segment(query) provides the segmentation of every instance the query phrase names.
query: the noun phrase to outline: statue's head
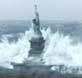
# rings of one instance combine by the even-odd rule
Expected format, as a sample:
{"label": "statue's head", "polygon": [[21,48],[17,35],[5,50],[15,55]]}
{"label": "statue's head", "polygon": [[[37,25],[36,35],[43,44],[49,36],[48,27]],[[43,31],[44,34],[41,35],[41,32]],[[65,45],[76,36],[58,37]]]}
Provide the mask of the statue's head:
{"label": "statue's head", "polygon": [[32,21],[35,25],[36,23],[36,19],[33,19]]}
{"label": "statue's head", "polygon": [[38,23],[40,22],[36,21],[36,19],[34,19],[32,20],[33,24],[38,25],[40,24]]}

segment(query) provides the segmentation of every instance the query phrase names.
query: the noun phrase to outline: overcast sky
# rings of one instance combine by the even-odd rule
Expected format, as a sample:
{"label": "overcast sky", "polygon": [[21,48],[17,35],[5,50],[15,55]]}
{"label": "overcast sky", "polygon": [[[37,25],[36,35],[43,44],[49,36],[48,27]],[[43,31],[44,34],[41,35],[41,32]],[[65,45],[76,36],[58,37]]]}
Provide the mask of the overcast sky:
{"label": "overcast sky", "polygon": [[[39,11],[40,13],[40,18],[43,20],[48,20],[46,19],[51,20],[82,20],[82,0],[38,0]],[[0,0],[0,19],[24,19],[22,20],[27,19],[32,19],[33,15],[33,10],[34,12],[33,8],[34,0]]]}

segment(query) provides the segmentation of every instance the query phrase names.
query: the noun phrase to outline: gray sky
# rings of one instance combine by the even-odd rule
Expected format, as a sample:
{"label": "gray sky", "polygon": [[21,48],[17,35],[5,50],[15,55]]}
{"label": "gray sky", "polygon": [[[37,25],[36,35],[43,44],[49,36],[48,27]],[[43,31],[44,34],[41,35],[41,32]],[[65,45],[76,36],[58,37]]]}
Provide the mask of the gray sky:
{"label": "gray sky", "polygon": [[[40,13],[40,18],[44,20],[48,19],[49,20],[82,20],[82,0],[38,0],[38,4]],[[33,10],[34,12],[33,7],[34,1],[32,0],[0,0],[0,19],[32,19],[33,15]]]}

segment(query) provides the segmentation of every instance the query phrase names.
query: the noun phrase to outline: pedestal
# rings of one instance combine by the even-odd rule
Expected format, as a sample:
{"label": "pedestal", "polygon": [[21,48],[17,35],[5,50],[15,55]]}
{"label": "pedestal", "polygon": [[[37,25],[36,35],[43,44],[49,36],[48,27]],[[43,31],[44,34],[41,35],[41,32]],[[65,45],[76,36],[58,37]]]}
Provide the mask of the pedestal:
{"label": "pedestal", "polygon": [[29,56],[37,56],[41,55],[41,54],[43,51],[45,44],[44,45],[45,41],[43,38],[44,37],[39,37],[41,38],[32,38],[30,41],[31,46],[31,50],[29,52]]}

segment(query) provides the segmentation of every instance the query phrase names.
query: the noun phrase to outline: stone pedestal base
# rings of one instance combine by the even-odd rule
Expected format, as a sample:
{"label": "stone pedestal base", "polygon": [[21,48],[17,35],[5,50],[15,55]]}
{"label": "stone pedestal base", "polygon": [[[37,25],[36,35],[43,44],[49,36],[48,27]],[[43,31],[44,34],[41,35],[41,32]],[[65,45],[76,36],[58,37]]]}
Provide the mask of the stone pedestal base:
{"label": "stone pedestal base", "polygon": [[37,56],[41,55],[41,54],[43,51],[45,44],[44,46],[45,40],[44,41],[43,37],[39,38],[33,38],[30,40],[31,46],[31,50],[29,52],[29,56]]}

